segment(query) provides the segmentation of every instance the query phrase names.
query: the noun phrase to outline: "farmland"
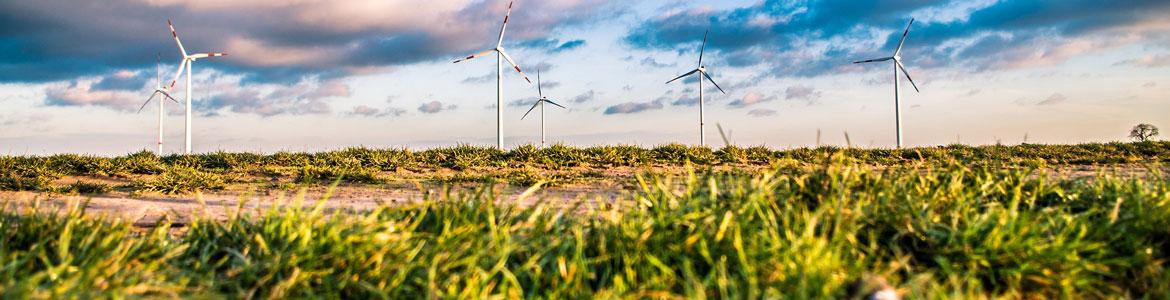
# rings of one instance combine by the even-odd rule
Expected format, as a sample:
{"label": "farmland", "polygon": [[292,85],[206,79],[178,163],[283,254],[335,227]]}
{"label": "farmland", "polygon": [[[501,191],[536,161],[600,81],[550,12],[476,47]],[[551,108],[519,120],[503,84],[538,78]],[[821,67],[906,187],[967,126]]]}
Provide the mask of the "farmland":
{"label": "farmland", "polygon": [[[1170,183],[1165,178],[1170,142],[1066,145],[954,146],[892,150],[832,148],[775,150],[759,147],[713,149],[675,145],[655,147],[523,147],[508,151],[467,146],[419,151],[358,148],[326,153],[155,155],[146,152],[111,158],[70,155],[0,158],[0,188],[7,191],[0,227],[0,288],[6,297],[176,296],[215,295],[226,297],[481,298],[489,296],[551,298],[837,298],[862,296],[886,284],[908,298],[981,297],[1170,297],[1170,272],[1165,271],[1170,245]],[[222,213],[191,212],[180,221],[164,217],[148,225],[85,207],[95,199],[187,199],[221,199]],[[346,209],[345,199],[357,189],[372,197],[397,191],[408,200]]]}

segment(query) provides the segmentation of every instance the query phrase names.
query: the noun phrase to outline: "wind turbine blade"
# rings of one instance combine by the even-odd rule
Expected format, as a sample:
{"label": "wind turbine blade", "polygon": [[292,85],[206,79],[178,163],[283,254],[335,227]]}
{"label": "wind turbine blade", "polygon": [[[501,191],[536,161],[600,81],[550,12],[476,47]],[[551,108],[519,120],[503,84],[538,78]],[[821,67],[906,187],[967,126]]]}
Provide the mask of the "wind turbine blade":
{"label": "wind turbine blade", "polygon": [[698,67],[702,67],[703,55],[704,57],[705,49],[705,44],[706,46],[708,36],[709,30],[705,32],[704,37],[702,44],[698,63]]}
{"label": "wind turbine blade", "polygon": [[506,14],[501,27],[497,44],[498,49],[501,45],[502,47],[502,42],[510,16],[512,9],[513,3],[515,2],[509,2],[509,3]]}
{"label": "wind turbine blade", "polygon": [[156,53],[156,89],[161,88],[161,73],[160,69],[161,61],[161,53]]}
{"label": "wind turbine blade", "polygon": [[538,78],[537,82],[538,86],[538,96],[542,99],[543,99],[543,95],[541,85],[541,73],[539,68],[537,68],[537,72]]}
{"label": "wind turbine blade", "polygon": [[721,137],[725,144],[725,147],[730,147],[731,143],[729,139],[727,134],[724,131],[720,123],[716,123],[717,127],[721,136]]}
{"label": "wind turbine blade", "polygon": [[896,55],[900,54],[901,51],[909,30],[914,21],[914,20],[912,17],[904,32],[901,38],[897,48],[895,54]]}
{"label": "wind turbine blade", "polygon": [[862,61],[858,61],[852,62],[855,64],[877,62],[887,61],[895,58],[891,57],[884,57],[886,58],[881,58],[871,59]]}
{"label": "wind turbine blade", "polygon": [[560,107],[564,109],[567,109],[567,107],[563,106],[548,99],[544,99],[542,100],[550,104]]}
{"label": "wind turbine blade", "polygon": [[533,111],[541,102],[543,100],[538,100],[534,105],[530,107],[530,108],[524,115],[521,119],[525,119],[527,115]]}
{"label": "wind turbine blade", "polygon": [[187,52],[186,52],[174,27],[172,22],[168,18],[167,22],[170,29],[173,37],[184,58],[187,56]]}
{"label": "wind turbine blade", "polygon": [[717,87],[722,93],[726,94],[726,92],[705,72],[701,72],[704,77],[706,77],[706,79]]}
{"label": "wind turbine blade", "polygon": [[490,49],[492,50],[488,50],[468,56],[462,59],[457,60],[452,63],[459,63],[465,61],[466,61],[491,54],[492,52],[497,51],[494,49]]}
{"label": "wind turbine blade", "polygon": [[227,56],[227,54],[225,53],[209,52],[211,53],[199,53],[191,55],[190,58],[195,59],[207,58],[212,57],[216,57]]}
{"label": "wind turbine blade", "polygon": [[897,67],[901,69],[903,73],[910,82],[917,92],[920,92],[910,75],[906,70],[903,65],[900,61],[896,61]]}
{"label": "wind turbine blade", "polygon": [[153,93],[152,93],[150,97],[144,102],[140,108],[136,113],[140,113],[145,107],[145,106],[151,102],[158,93],[157,91]]}
{"label": "wind turbine blade", "polygon": [[165,96],[165,98],[170,100],[176,103],[177,104],[182,104],[179,102],[165,91],[160,89],[156,92],[161,93]]}
{"label": "wind turbine blade", "polygon": [[685,74],[679,76],[671,80],[666,82],[666,84],[668,84],[677,80],[693,74],[699,71],[699,69],[695,69]]}
{"label": "wind turbine blade", "polygon": [[499,48],[499,52],[505,59],[505,60],[509,62],[519,74],[523,76],[523,77],[527,82],[531,84],[532,82],[521,69],[514,61],[506,52],[503,48]]}
{"label": "wind turbine blade", "polygon": [[168,86],[163,88],[169,89],[174,87],[177,82],[181,77],[183,73],[184,68],[186,68],[189,62],[188,58],[184,58],[179,65],[179,66],[171,82]]}

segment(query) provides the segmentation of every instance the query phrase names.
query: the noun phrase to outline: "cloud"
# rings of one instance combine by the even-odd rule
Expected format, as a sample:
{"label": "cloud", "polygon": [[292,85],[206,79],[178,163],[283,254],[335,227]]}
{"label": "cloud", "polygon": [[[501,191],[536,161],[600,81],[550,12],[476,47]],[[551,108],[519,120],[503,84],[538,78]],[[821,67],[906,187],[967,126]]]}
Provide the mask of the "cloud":
{"label": "cloud", "polygon": [[974,71],[1058,64],[1077,56],[1140,43],[1165,35],[1170,26],[1165,17],[1170,11],[1170,2],[1159,0],[1135,0],[1116,5],[1100,5],[1099,1],[1085,0],[1051,1],[905,1],[901,0],[849,1],[790,1],[768,0],[746,6],[727,9],[704,7],[670,9],[637,25],[624,36],[623,42],[633,48],[688,53],[698,52],[705,30],[710,29],[711,34],[706,49],[714,57],[723,57],[729,65],[738,67],[759,66],[775,77],[811,77],[840,72],[855,72],[887,65],[858,66],[850,64],[851,60],[888,56],[898,43],[908,15],[927,16],[913,25],[904,51],[908,66],[918,68],[953,67]]}
{"label": "cloud", "polygon": [[677,64],[668,64],[659,62],[655,59],[651,57],[645,57],[647,58],[643,58],[640,62],[641,65],[651,67],[658,68],[674,67]]}
{"label": "cloud", "polygon": [[511,107],[521,107],[526,108],[534,104],[539,98],[533,97],[526,97],[528,98],[516,99],[511,101],[506,104],[506,106]]}
{"label": "cloud", "polygon": [[533,39],[522,41],[516,45],[521,48],[546,50],[551,53],[558,53],[578,48],[586,45],[586,41],[578,39],[562,42],[558,39],[544,38],[539,39]]}
{"label": "cloud", "polygon": [[0,125],[7,127],[22,125],[37,125],[46,123],[52,119],[50,115],[42,113],[35,113],[30,115],[12,115],[0,118]]}
{"label": "cloud", "polygon": [[1157,86],[1156,82],[1151,81],[1143,84],[1142,87],[1151,88]]}
{"label": "cloud", "polygon": [[822,93],[823,92],[817,91],[814,87],[799,85],[787,87],[785,93],[785,99],[790,100],[801,100],[807,102],[813,102],[817,100],[821,97]]}
{"label": "cloud", "polygon": [[371,107],[363,105],[355,106],[350,113],[350,115],[364,116],[369,117],[376,116],[381,113],[381,110]]}
{"label": "cloud", "polygon": [[659,99],[654,101],[646,102],[629,102],[607,107],[604,112],[605,115],[626,114],[633,114],[653,110],[658,110],[665,107]]}
{"label": "cloud", "polygon": [[422,104],[419,106],[418,111],[427,114],[435,114],[441,112],[454,110],[458,107],[454,104],[446,105],[438,101],[431,101]]}
{"label": "cloud", "polygon": [[563,43],[550,51],[556,53],[567,51],[578,48],[586,45],[586,40],[572,40]]}
{"label": "cloud", "polygon": [[[497,78],[497,74],[495,70],[492,70],[482,75],[467,77],[462,80],[461,83],[468,84],[478,84],[495,83]],[[536,83],[535,72],[535,68],[540,68],[546,72],[553,67],[552,65],[545,63],[538,63],[532,70],[525,68],[522,63],[521,66],[528,76],[533,76],[529,79]],[[510,68],[506,62],[504,62],[505,67],[502,74],[504,78],[521,78],[521,75]],[[550,84],[557,86],[559,86],[560,82],[544,82],[546,87]]]}
{"label": "cloud", "polygon": [[[337,80],[320,80],[311,76],[291,84],[257,83],[245,83],[240,75],[231,76],[213,71],[195,75],[195,94],[194,109],[205,115],[217,115],[224,109],[242,114],[251,114],[263,116],[288,115],[327,114],[331,111],[328,102],[332,98],[343,98],[352,95],[351,87]],[[90,77],[64,84],[50,84],[44,91],[44,104],[56,107],[101,107],[121,111],[136,111],[151,94],[153,74],[135,73],[131,71],[118,71],[110,75]],[[184,90],[180,83],[176,90]]]}
{"label": "cloud", "polygon": [[545,82],[541,82],[541,87],[546,90],[556,88],[562,85],[559,81],[543,81]]}
{"label": "cloud", "polygon": [[[8,54],[0,58],[0,82],[52,82],[110,73],[116,70],[152,70],[156,51],[163,51],[164,60],[177,61],[176,50],[162,16],[175,16],[176,28],[188,49],[229,52],[229,57],[209,61],[199,66],[245,76],[245,82],[293,83],[304,77],[330,78],[384,71],[390,67],[428,61],[445,60],[482,50],[495,39],[508,0],[396,1],[193,1],[171,0],[117,0],[94,2],[59,0],[0,2],[0,52]],[[559,30],[579,27],[623,15],[630,3],[598,0],[519,2],[512,15],[513,25],[507,29],[510,41],[546,39]],[[554,45],[548,52],[564,51],[584,46],[585,40],[571,40]],[[267,17],[257,17],[255,11],[263,11]]]}
{"label": "cloud", "polygon": [[[685,107],[697,106],[699,98],[696,96],[691,96],[683,96],[671,102],[671,106],[687,106]],[[667,97],[663,97],[659,99],[664,99]]]}
{"label": "cloud", "polygon": [[1053,105],[1065,102],[1067,99],[1067,97],[1059,93],[1055,93],[1047,98],[1036,103],[1038,105],[1046,106],[1047,105]]}
{"label": "cloud", "polygon": [[352,91],[348,85],[336,80],[323,81],[313,78],[306,78],[290,85],[274,84],[255,84],[245,85],[240,77],[213,77],[209,81],[195,83],[201,91],[210,91],[209,99],[205,101],[195,101],[196,110],[205,114],[214,115],[225,109],[235,113],[252,114],[266,117],[280,115],[327,114],[333,112],[326,100],[333,98],[342,98],[349,97]]}
{"label": "cloud", "polygon": [[97,90],[93,88],[95,81],[91,79],[75,81],[67,85],[58,85],[50,86],[45,89],[45,105],[52,106],[84,106],[105,107],[120,111],[133,111],[137,109],[139,105],[138,100],[135,95],[124,91],[102,90]]}
{"label": "cloud", "polygon": [[1163,67],[1170,66],[1170,55],[1147,55],[1134,59],[1126,60],[1113,64],[1116,66],[1119,65],[1125,65],[1141,67],[1152,68],[1158,68]]}
{"label": "cloud", "polygon": [[590,90],[580,95],[573,97],[571,100],[572,103],[582,103],[589,102],[595,99],[596,97],[596,93],[594,90]]}
{"label": "cloud", "polygon": [[148,85],[152,90],[156,81],[153,75],[146,72],[136,72],[125,70],[114,72],[114,73],[108,76],[103,77],[100,81],[97,82],[91,87],[95,90],[144,90]]}
{"label": "cloud", "polygon": [[774,95],[770,96],[765,96],[758,92],[753,91],[746,94],[743,98],[732,101],[726,106],[734,108],[742,108],[752,106],[760,103],[772,101],[778,98]]}
{"label": "cloud", "polygon": [[496,79],[497,73],[494,71],[487,74],[479,76],[468,77],[460,81],[465,84],[479,84],[492,82]]}
{"label": "cloud", "polygon": [[381,117],[392,116],[396,117],[401,116],[406,113],[406,110],[398,108],[392,107],[388,107],[384,109],[379,109],[372,107],[364,105],[360,105],[354,107],[351,112],[347,114],[351,116],[372,117]]}
{"label": "cloud", "polygon": [[756,108],[758,109],[753,109],[747,112],[749,113],[746,113],[750,116],[757,117],[768,117],[777,115],[778,112],[776,110],[770,109]]}

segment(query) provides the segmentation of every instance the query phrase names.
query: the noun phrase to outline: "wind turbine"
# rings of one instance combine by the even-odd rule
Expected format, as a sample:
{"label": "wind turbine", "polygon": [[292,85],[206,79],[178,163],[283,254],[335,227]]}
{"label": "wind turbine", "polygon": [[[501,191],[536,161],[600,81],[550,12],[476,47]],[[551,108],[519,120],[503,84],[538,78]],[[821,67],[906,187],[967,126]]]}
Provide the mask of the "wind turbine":
{"label": "wind turbine", "polygon": [[543,148],[546,142],[545,135],[545,103],[547,103],[566,109],[565,107],[552,101],[543,95],[541,87],[541,77],[539,68],[537,69],[538,81],[537,80],[538,88],[538,94],[540,98],[537,101],[524,115],[522,118],[522,120],[538,106],[540,107],[541,121],[541,145]]}
{"label": "wind turbine", "polygon": [[914,88],[916,92],[920,92],[916,85],[902,64],[901,52],[909,30],[914,21],[912,17],[904,32],[893,56],[889,57],[873,59],[861,61],[855,61],[854,64],[868,63],[873,62],[893,61],[894,71],[894,89],[896,124],[896,138],[897,148],[903,148],[902,126],[900,110],[899,87],[899,69],[903,72]]}
{"label": "wind turbine", "polygon": [[[152,99],[161,94],[166,99],[168,99],[178,104],[180,103],[169,94],[169,88],[162,87],[161,82],[161,76],[159,66],[161,62],[161,54],[158,54],[156,58],[156,85],[154,91],[151,95],[142,105],[138,111],[139,114]],[[162,155],[163,151],[164,122],[165,110],[163,98],[158,101],[159,108],[158,119],[158,135],[157,144],[158,150],[157,154]]]}
{"label": "wind turbine", "polygon": [[[175,77],[176,81],[185,68],[186,73],[185,100],[186,104],[185,115],[185,137],[184,154],[191,154],[192,148],[192,78],[191,76],[193,63],[198,59],[213,57],[226,56],[226,53],[211,52],[205,53],[188,54],[183,46],[171,21],[169,18],[167,22],[169,27],[183,58],[180,68]],[[172,80],[171,87],[176,83]]]}
{"label": "wind turbine", "polygon": [[504,149],[503,118],[503,87],[502,78],[503,74],[502,67],[502,60],[505,60],[514,67],[517,72],[521,74],[530,85],[532,81],[523,73],[521,69],[506,52],[502,45],[503,38],[512,9],[513,2],[510,2],[507,9],[507,13],[503,21],[495,48],[491,49],[454,61],[454,63],[457,63],[488,55],[494,52],[497,54],[497,115],[497,145],[499,149]]}
{"label": "wind turbine", "polygon": [[705,50],[705,45],[707,41],[708,30],[704,35],[703,43],[702,44],[697,68],[685,74],[666,82],[668,84],[677,80],[696,73],[700,76],[698,81],[699,89],[698,88],[699,96],[698,100],[700,120],[700,146],[706,146],[705,141],[704,122],[703,81],[704,77],[719,89],[722,93],[726,94],[726,92],[710,77],[706,68],[702,63]]}

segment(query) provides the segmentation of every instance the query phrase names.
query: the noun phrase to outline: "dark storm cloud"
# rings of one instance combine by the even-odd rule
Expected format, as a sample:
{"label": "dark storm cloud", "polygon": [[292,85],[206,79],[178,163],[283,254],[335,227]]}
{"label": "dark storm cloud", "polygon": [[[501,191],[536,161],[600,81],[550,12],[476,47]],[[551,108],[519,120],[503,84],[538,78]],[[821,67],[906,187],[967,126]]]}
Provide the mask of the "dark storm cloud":
{"label": "dark storm cloud", "polygon": [[[162,52],[164,61],[179,61],[179,54],[166,26],[166,19],[171,16],[189,52],[223,51],[232,55],[196,65],[196,71],[207,68],[245,76],[244,82],[292,84],[307,76],[328,79],[369,72],[380,68],[420,62],[451,59],[485,47],[494,39],[507,0],[475,1],[455,10],[442,3],[295,1],[192,2],[182,3],[166,0],[145,3],[129,0],[95,1],[44,0],[40,1],[0,1],[0,54],[0,82],[44,82],[70,80],[85,76],[100,76],[123,70],[147,70],[153,67],[155,52]],[[603,12],[624,11],[624,3],[609,4],[596,0],[578,1],[544,1],[524,3],[512,16],[516,23],[508,29],[511,41],[547,39],[551,32],[559,28],[575,26],[614,16]],[[585,40],[569,40],[552,45],[544,50],[551,53],[573,49],[585,44]],[[413,10],[376,10],[377,6],[409,5]],[[361,5],[373,5],[376,9],[367,9]]]}
{"label": "dark storm cloud", "polygon": [[[1106,33],[1117,31],[1124,34],[1148,35],[1167,30],[1164,23],[1145,27],[1136,25],[1156,23],[1170,13],[1170,0],[1130,0],[1105,3],[1095,0],[1037,0],[999,1],[983,7],[975,7],[965,1],[896,0],[856,1],[792,1],[768,0],[751,6],[728,10],[693,9],[672,12],[641,23],[627,34],[623,41],[635,48],[678,51],[682,53],[697,52],[705,30],[710,29],[712,33],[706,49],[726,58],[725,63],[734,66],[766,65],[776,77],[812,77],[835,71],[857,70],[848,65],[852,60],[888,56],[896,46],[909,16],[925,10],[954,10],[965,16],[952,20],[915,24],[910,34],[905,55],[910,65],[933,67],[961,65],[974,70],[1060,62],[1071,56],[1092,51],[1091,47],[1077,41],[1082,38],[1109,39],[1115,36]],[[871,46],[873,30],[889,31],[876,48]],[[818,47],[808,47],[811,43],[831,41]]]}

